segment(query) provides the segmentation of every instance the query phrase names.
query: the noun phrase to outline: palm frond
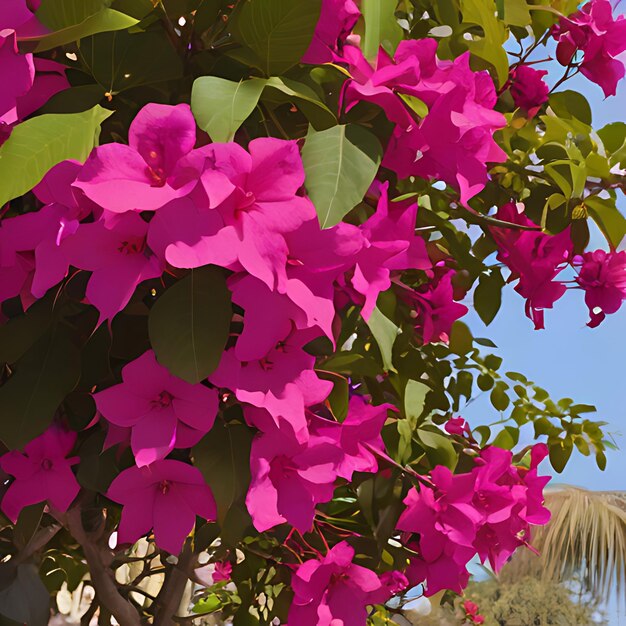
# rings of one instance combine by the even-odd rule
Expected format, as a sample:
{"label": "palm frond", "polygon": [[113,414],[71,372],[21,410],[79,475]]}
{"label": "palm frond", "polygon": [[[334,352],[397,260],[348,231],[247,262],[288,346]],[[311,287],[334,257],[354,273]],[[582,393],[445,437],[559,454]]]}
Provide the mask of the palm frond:
{"label": "palm frond", "polygon": [[522,577],[530,575],[553,581],[577,581],[585,591],[597,598],[606,598],[615,591],[621,599],[626,596],[626,492],[598,492],[566,486],[546,492],[546,504],[552,513],[552,519],[547,526],[536,531],[531,544],[539,553],[538,557],[528,550],[520,551],[503,570],[501,576],[502,580],[518,580]]}

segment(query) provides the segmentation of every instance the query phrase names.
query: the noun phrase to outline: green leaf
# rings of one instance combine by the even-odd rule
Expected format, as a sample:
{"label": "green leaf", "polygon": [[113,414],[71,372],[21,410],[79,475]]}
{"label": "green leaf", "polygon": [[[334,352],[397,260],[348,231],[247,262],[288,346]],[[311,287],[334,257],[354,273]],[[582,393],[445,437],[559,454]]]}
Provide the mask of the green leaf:
{"label": "green leaf", "polygon": [[383,362],[383,366],[386,371],[396,371],[393,364],[392,357],[393,346],[400,331],[398,327],[376,307],[373,311],[367,323],[372,333],[378,344],[381,354]]}
{"label": "green leaf", "polygon": [[219,523],[223,524],[226,514],[234,503],[243,498],[247,491],[250,480],[249,458],[253,434],[248,427],[242,424],[227,424],[218,419],[212,429],[193,449],[193,455],[194,461],[212,490],[217,503]]}
{"label": "green leaf", "polygon": [[41,52],[76,41],[88,36],[103,32],[124,30],[137,24],[138,20],[118,11],[109,8],[111,2],[107,0],[43,0],[36,14],[39,20],[50,28],[53,32],[43,35],[20,38],[25,41],[39,41],[35,52]]}
{"label": "green leaf", "polygon": [[308,0],[304,2],[295,2],[291,0],[247,0],[243,5],[234,25],[233,34],[236,39],[254,52],[259,62],[259,67],[268,76],[281,74],[297,63],[309,47],[321,10],[321,0]]}
{"label": "green leaf", "polygon": [[349,380],[343,376],[337,373],[323,370],[316,370],[319,377],[324,380],[327,380],[333,383],[333,388],[326,401],[330,408],[333,415],[339,422],[343,422],[347,416],[349,405]]}
{"label": "green leaf", "polygon": [[[426,103],[420,99],[414,96],[400,93],[399,96],[420,118],[425,118],[429,111]],[[400,201],[400,198],[395,198],[394,201]],[[404,194],[409,196],[412,194]]]}
{"label": "green leaf", "polygon": [[315,206],[322,228],[328,228],[338,223],[362,200],[377,172],[382,158],[382,149],[378,140],[373,134],[361,127],[354,125],[341,125],[319,132],[310,127],[302,152],[302,156],[306,174],[306,188]]}
{"label": "green leaf", "polygon": [[591,125],[592,121],[592,112],[588,101],[581,93],[570,90],[566,90],[561,92],[553,93],[549,96],[549,106],[557,117],[564,119],[576,119],[587,125]]}
{"label": "green leaf", "polygon": [[65,397],[76,385],[80,377],[80,353],[67,330],[62,325],[56,325],[35,343],[16,364],[14,373],[0,388],[0,439],[11,449],[18,449],[43,432],[51,422],[55,413]]}
{"label": "green leaf", "polygon": [[504,0],[504,20],[507,24],[515,26],[524,27],[531,24],[531,18],[528,5],[526,2],[519,0]]}
{"label": "green leaf", "polygon": [[408,380],[405,390],[404,403],[405,413],[407,418],[412,424],[416,424],[424,410],[426,397],[430,389],[425,383],[413,380]]}
{"label": "green leaf", "polygon": [[478,284],[474,292],[474,306],[482,321],[487,325],[491,323],[500,309],[502,300],[502,290],[504,286],[504,281],[500,270],[496,268],[492,268],[489,274],[481,274]]}
{"label": "green leaf", "polygon": [[590,196],[585,199],[585,205],[589,215],[594,221],[605,236],[612,248],[617,248],[626,236],[626,218],[617,207],[614,198],[604,199],[597,196]]}
{"label": "green leaf", "polygon": [[610,156],[610,165],[620,164],[622,165],[626,164],[626,123],[622,122],[614,122],[603,127],[598,132],[606,151]]}
{"label": "green leaf", "polygon": [[503,46],[508,36],[504,23],[497,18],[496,5],[493,0],[461,0],[461,9],[463,16],[463,23],[480,25],[485,35],[481,37],[477,36],[471,41],[467,41],[467,46],[474,56],[485,61],[494,68],[498,86],[504,85],[508,79],[509,67],[507,54]]}
{"label": "green leaf", "polygon": [[0,364],[12,364],[19,360],[23,355],[33,344],[49,327],[53,321],[52,312],[52,303],[49,298],[45,298],[33,304],[25,314],[16,317],[1,325],[0,326]]}
{"label": "green leaf", "polygon": [[473,337],[466,323],[456,320],[452,326],[449,340],[450,350],[454,353],[462,356],[468,354],[473,348]]}
{"label": "green leaf", "polygon": [[84,161],[97,143],[101,123],[113,113],[97,106],[85,112],[73,114],[58,114],[42,115],[26,121],[16,126],[8,140],[0,148],[0,206],[13,199],[26,193],[36,186],[53,166],[64,160],[72,159]]}
{"label": "green leaf", "polygon": [[149,333],[152,346],[159,362],[170,370],[172,374],[194,384],[202,381],[217,368],[227,341],[232,316],[231,297],[222,271],[212,266],[207,266],[191,270],[189,274],[171,286],[157,301],[151,311],[149,318]]}
{"label": "green leaf", "polygon": [[337,121],[335,114],[320,99],[314,90],[306,84],[286,78],[272,77],[266,80],[266,86],[262,96],[262,100],[284,102],[295,101],[313,127],[317,130],[323,130],[336,125]]}
{"label": "green leaf", "polygon": [[557,473],[561,473],[565,468],[573,450],[573,444],[570,437],[564,439],[554,438],[548,438],[549,456],[550,462]]}
{"label": "green leaf", "polygon": [[236,132],[258,104],[259,99],[266,84],[266,80],[253,78],[245,81],[235,82],[212,76],[198,78],[193,85],[191,99],[191,107],[199,127],[206,131],[214,142],[228,142],[233,140]]}
{"label": "green leaf", "polygon": [[[183,64],[177,51],[163,29],[133,33],[123,32],[101,33],[81,41],[81,57],[95,79],[105,92],[115,94],[137,87],[181,78],[183,74]],[[147,58],[150,62],[146,63]]]}
{"label": "green leaf", "polygon": [[218,595],[214,594],[211,594],[206,597],[202,598],[193,606],[192,611],[195,614],[209,614],[214,612],[220,609],[222,605],[222,601]]}
{"label": "green leaf", "polygon": [[494,387],[491,392],[490,397],[491,402],[495,409],[502,411],[507,409],[510,403],[510,399],[506,391],[506,386],[499,380]]}
{"label": "green leaf", "polygon": [[419,429],[416,434],[425,451],[430,463],[434,466],[439,465],[443,465],[452,470],[456,467],[458,459],[456,452],[448,436],[442,433],[424,429]]}
{"label": "green leaf", "polygon": [[389,54],[393,55],[397,46],[402,39],[403,32],[395,16],[398,0],[362,0],[360,6],[365,24],[365,34],[361,43],[364,56],[368,59],[372,60],[376,59],[381,44]]}
{"label": "green leaf", "polygon": [[30,626],[48,626],[50,614],[50,598],[47,590],[40,578],[37,567],[30,563],[23,563],[16,566],[8,563],[0,565],[0,572],[4,583],[0,593],[0,615],[18,623]]}
{"label": "green leaf", "polygon": [[42,502],[24,507],[19,514],[17,522],[14,528],[13,537],[13,543],[20,551],[28,544],[38,530],[43,514],[46,502]]}
{"label": "green leaf", "polygon": [[491,445],[508,450],[512,450],[517,444],[519,440],[519,429],[511,426],[505,426],[503,430],[497,435]]}

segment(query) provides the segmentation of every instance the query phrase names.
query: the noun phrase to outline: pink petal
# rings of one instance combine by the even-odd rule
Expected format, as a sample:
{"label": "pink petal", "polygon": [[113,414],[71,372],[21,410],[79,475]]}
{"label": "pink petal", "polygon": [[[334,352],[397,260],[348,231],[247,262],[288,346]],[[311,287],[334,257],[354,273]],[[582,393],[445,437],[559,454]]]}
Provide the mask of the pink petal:
{"label": "pink petal", "polygon": [[159,548],[176,555],[181,551],[185,540],[195,525],[195,513],[178,493],[174,485],[166,494],[157,492],[154,503],[154,525],[155,543]]}
{"label": "pink petal", "polygon": [[158,460],[164,459],[172,450],[176,442],[176,429],[177,421],[171,407],[153,411],[138,421],[132,428],[131,441],[131,446],[138,467],[146,466]]}

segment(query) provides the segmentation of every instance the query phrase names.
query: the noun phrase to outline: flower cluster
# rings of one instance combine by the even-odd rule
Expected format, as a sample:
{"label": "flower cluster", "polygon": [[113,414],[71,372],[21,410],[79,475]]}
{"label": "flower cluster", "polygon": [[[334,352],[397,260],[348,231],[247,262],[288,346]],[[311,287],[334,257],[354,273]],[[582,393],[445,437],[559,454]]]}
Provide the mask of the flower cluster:
{"label": "flower cluster", "polygon": [[402,41],[392,59],[382,48],[373,68],[357,47],[347,46],[344,50],[344,60],[352,78],[345,83],[342,99],[346,112],[364,100],[381,107],[395,126],[382,164],[404,178],[413,176],[444,181],[459,190],[461,202],[465,203],[484,188],[487,178],[487,163],[506,161],[506,155],[493,139],[494,132],[505,125],[505,116],[493,110],[498,96],[488,72],[472,72],[469,65],[469,52],[458,57],[454,61],[442,60],[437,57],[437,42],[431,38],[417,41]]}
{"label": "flower cluster", "polygon": [[22,54],[18,49],[18,38],[23,35],[31,35],[41,31],[43,27],[23,1],[10,1],[4,6],[0,18],[0,77],[3,87],[0,97],[0,146],[10,135],[12,125],[24,119],[41,107],[55,94],[69,87],[65,74],[65,69],[62,65],[51,60],[35,57],[30,53]]}
{"label": "flower cluster", "polygon": [[618,58],[626,49],[626,17],[622,15],[615,19],[613,17],[613,8],[609,0],[594,0],[587,3],[577,12],[566,18],[561,18],[553,30],[553,36],[557,41],[557,59],[564,66],[578,62],[577,51],[583,54],[579,64],[580,70],[585,77],[599,85],[606,96],[615,95],[618,82],[625,76],[624,61]]}
{"label": "flower cluster", "polygon": [[[245,455],[251,474],[238,498],[258,534],[287,525],[281,541],[289,554],[277,568],[292,575],[291,626],[365,625],[370,605],[382,604],[411,585],[423,583],[428,596],[448,588],[460,594],[469,580],[467,565],[475,556],[498,572],[518,547],[530,544],[531,526],[549,522],[542,492],[549,479],[537,471],[548,450],[543,443],[531,448],[526,464],[510,451],[489,445],[481,448],[462,417],[411,425],[408,379],[429,390],[418,404],[445,413],[452,367],[462,369],[469,351],[438,345],[449,341],[454,323],[469,311],[460,301],[486,267],[482,262],[491,250],[508,271],[536,328],[544,328],[543,316],[568,289],[560,274],[568,267],[577,273],[571,285],[584,291],[592,328],[626,301],[626,252],[596,250],[575,254],[571,225],[553,236],[535,224],[488,168],[509,158],[494,136],[508,124],[501,105],[512,98],[524,117],[533,118],[550,97],[543,75],[520,61],[498,94],[489,73],[470,69],[470,52],[445,60],[435,39],[401,41],[392,55],[381,47],[374,62],[366,59],[353,32],[361,14],[355,0],[322,0],[320,21],[302,64],[334,63],[342,72],[335,92],[340,115],[359,117],[359,109],[390,121],[381,170],[363,183],[363,201],[337,225],[321,229],[298,140],[259,136],[242,127],[237,142],[207,143],[188,104],[146,104],[128,127],[128,143],[102,143],[82,163],[68,160],[56,164],[26,198],[0,213],[0,323],[47,297],[69,312],[62,321],[85,346],[97,333],[117,335],[116,326],[140,309],[146,341],[123,354],[106,351],[108,376],[74,386],[95,408],[83,426],[74,425],[66,401],[50,410],[55,423],[20,450],[0,456],[0,467],[8,477],[0,508],[15,523],[24,507],[43,502],[60,521],[79,495],[84,476],[75,473],[91,428],[103,434],[103,449],[114,447],[122,469],[97,497],[120,506],[122,517],[108,517],[121,549],[149,535],[159,549],[178,555],[199,519],[216,521],[219,505],[200,468],[201,447],[223,423],[250,434]],[[207,265],[224,279],[232,304],[223,308],[228,326],[213,367],[189,383],[170,371],[151,331],[164,287]],[[18,50],[17,42],[42,28],[23,0],[9,0],[0,18],[0,74],[6,87],[0,95],[0,145],[17,125],[68,84],[62,66]],[[607,14],[606,0],[596,0],[554,28],[560,61],[567,64],[582,50],[581,70],[610,94],[625,70],[617,57],[624,49],[626,21]],[[395,499],[387,536],[401,543],[382,573],[369,569],[356,548],[362,537],[327,514],[338,503],[358,506],[368,484],[373,483],[372,510],[386,489]],[[461,471],[419,461],[391,452],[398,435],[411,455],[414,426],[451,438]],[[213,583],[239,580],[239,556],[232,545],[222,546],[210,558]],[[460,215],[481,226],[488,243],[482,258],[472,234],[433,225]],[[328,364],[354,355],[367,373]],[[468,623],[483,623],[477,606],[468,601],[463,605]],[[419,207],[416,194],[437,180],[436,193]],[[374,529],[377,525],[357,510],[354,526]],[[431,389],[430,370],[442,365],[440,387]],[[376,529],[371,535],[377,551],[383,544]],[[6,368],[0,389],[16,374]],[[355,341],[363,353],[349,354]]]}
{"label": "flower cluster", "polygon": [[315,626],[341,624],[365,624],[368,615],[367,606],[386,602],[391,596],[407,587],[409,583],[404,576],[397,572],[388,572],[380,576],[368,569],[353,563],[355,550],[344,541],[335,545],[326,556],[307,561],[298,566],[292,578],[292,585],[295,595],[289,614],[289,624],[301,626]]}
{"label": "flower cluster", "polygon": [[483,562],[488,560],[494,571],[498,571],[519,546],[528,544],[530,537],[530,525],[544,525],[549,519],[550,513],[543,505],[543,489],[550,477],[538,476],[537,466],[547,454],[547,446],[539,443],[532,448],[529,469],[512,465],[512,452],[493,447],[483,449],[471,473],[454,475],[448,468],[438,466],[431,474],[432,484],[424,484],[411,490],[404,501],[406,507],[396,526],[410,535],[408,541],[414,545],[420,556],[413,559],[407,574],[412,583],[426,581],[426,594],[432,595],[443,589],[451,589],[460,593],[470,579],[466,565],[477,554]]}

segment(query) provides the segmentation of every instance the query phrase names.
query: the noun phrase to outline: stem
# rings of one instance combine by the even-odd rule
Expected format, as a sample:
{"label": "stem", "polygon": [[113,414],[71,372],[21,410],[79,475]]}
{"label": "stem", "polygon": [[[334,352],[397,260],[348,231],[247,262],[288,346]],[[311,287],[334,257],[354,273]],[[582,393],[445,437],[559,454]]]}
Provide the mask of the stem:
{"label": "stem", "polygon": [[178,563],[167,573],[165,582],[161,590],[158,595],[157,601],[160,605],[154,622],[154,626],[174,626],[181,618],[175,617],[181,603],[189,577],[189,571],[194,568],[198,557],[192,551],[189,539],[183,549],[179,557]]}
{"label": "stem", "polygon": [[112,550],[98,545],[97,538],[91,538],[83,527],[80,507],[74,507],[66,514],[65,519],[68,529],[74,538],[81,546],[90,571],[91,580],[96,592],[100,606],[113,616],[121,624],[125,626],[142,626],[139,614],[132,604],[120,594],[112,571],[110,567],[114,555]]}

